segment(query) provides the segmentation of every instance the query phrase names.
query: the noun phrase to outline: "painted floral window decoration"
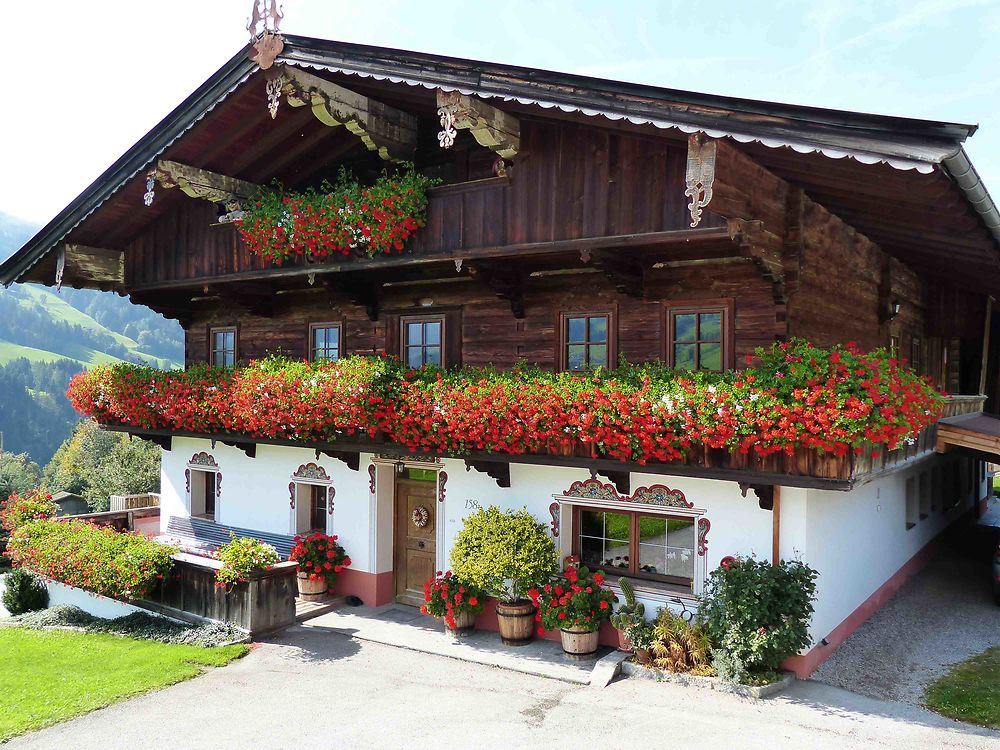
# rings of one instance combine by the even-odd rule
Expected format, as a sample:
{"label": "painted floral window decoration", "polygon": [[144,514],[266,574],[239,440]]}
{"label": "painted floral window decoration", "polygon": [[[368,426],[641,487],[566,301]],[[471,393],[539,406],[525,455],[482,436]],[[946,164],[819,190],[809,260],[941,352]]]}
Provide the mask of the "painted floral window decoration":
{"label": "painted floral window decoration", "polygon": [[759,351],[745,369],[717,373],[676,371],[661,363],[630,365],[585,374],[548,372],[528,366],[506,371],[472,368],[445,371],[431,366],[412,371],[394,358],[357,356],[316,363],[272,357],[236,369],[195,366],[183,372],[157,370],[127,363],[98,367],[75,376],[67,393],[77,411],[104,424],[301,441],[332,441],[355,435],[377,436],[417,453],[561,454],[583,448],[588,455],[639,463],[680,461],[709,449],[727,450],[732,456],[794,455],[799,448],[837,456],[897,449],[911,442],[940,416],[944,402],[929,382],[880,349],[867,354],[852,345],[822,349],[796,339]]}
{"label": "painted floral window decoration", "polygon": [[239,233],[250,252],[278,262],[301,256],[321,259],[333,256],[373,256],[402,252],[408,239],[426,223],[427,190],[438,181],[419,174],[411,163],[394,173],[383,172],[370,186],[363,186],[342,168],[335,183],[324,182],[318,190],[311,188],[301,192],[286,191],[279,186],[261,193],[246,209],[244,216],[237,224]]}

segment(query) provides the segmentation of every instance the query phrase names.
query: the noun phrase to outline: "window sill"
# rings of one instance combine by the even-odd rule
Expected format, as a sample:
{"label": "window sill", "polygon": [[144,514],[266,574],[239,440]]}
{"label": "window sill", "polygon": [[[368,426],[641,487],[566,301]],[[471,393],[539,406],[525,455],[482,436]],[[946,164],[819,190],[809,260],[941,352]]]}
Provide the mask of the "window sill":
{"label": "window sill", "polygon": [[[646,581],[629,578],[635,592],[636,598],[663,604],[675,603],[679,601],[686,604],[696,604],[700,601],[698,596],[688,591],[670,588],[669,584],[661,585],[651,584]],[[608,584],[610,589],[617,595],[623,599],[620,587],[616,584]]]}

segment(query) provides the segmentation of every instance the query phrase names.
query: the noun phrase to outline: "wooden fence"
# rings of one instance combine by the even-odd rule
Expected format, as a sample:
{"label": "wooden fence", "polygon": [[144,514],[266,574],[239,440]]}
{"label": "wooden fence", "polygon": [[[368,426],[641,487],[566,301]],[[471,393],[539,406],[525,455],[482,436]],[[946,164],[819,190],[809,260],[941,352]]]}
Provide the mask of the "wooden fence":
{"label": "wooden fence", "polygon": [[110,496],[110,505],[109,510],[113,512],[153,507],[159,507],[160,503],[160,495],[156,493],[141,493],[143,494],[121,495],[114,495]]}

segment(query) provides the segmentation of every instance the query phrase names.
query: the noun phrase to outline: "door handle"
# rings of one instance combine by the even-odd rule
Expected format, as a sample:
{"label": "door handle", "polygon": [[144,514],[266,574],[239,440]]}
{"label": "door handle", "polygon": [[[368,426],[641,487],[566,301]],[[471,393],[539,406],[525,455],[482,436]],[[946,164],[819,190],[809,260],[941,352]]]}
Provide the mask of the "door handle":
{"label": "door handle", "polygon": [[425,543],[423,540],[419,540],[416,545],[418,549],[424,549],[425,547]]}

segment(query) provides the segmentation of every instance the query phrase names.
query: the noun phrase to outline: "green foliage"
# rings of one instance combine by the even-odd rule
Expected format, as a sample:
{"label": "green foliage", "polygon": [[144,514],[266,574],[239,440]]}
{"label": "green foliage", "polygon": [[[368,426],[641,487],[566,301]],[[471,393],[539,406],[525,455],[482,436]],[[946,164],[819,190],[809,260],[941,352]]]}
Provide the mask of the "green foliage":
{"label": "green foliage", "polygon": [[973,658],[952,667],[950,671],[931,685],[927,690],[926,699],[928,707],[948,717],[992,728],[1000,728],[1000,646],[996,646]]}
{"label": "green foliage", "polygon": [[629,629],[645,622],[645,608],[643,603],[636,600],[633,587],[629,579],[620,576],[618,583],[625,601],[620,605],[610,619],[612,625],[630,640]]}
{"label": "green foliage", "polygon": [[249,537],[237,537],[231,532],[231,541],[219,548],[215,557],[223,563],[222,567],[216,571],[217,586],[232,587],[249,579],[251,573],[256,570],[267,570],[280,560],[278,554],[273,546],[255,538]]}
{"label": "green foliage", "polygon": [[27,453],[16,454],[0,451],[0,498],[4,498],[13,493],[22,494],[39,485],[41,478],[41,474],[38,464],[32,461]]}
{"label": "green foliage", "polygon": [[17,568],[6,575],[3,584],[4,588],[2,599],[4,607],[13,615],[20,615],[24,613],[43,609],[48,606],[49,597],[47,588],[37,576],[22,568]]}
{"label": "green foliage", "polygon": [[[207,667],[221,666],[247,653],[247,646],[239,645],[208,649],[187,645],[177,645],[131,639],[109,634],[41,631],[12,627],[0,628],[0,652],[3,656],[3,667],[0,671],[0,693],[3,697],[3,707],[0,711],[0,743],[18,734],[37,729],[110,704],[116,701],[198,676]],[[85,740],[67,746],[87,746]]]}
{"label": "green foliage", "polygon": [[159,491],[160,471],[160,450],[153,442],[137,439],[130,439],[126,434],[103,431],[92,420],[84,420],[78,424],[71,437],[62,444],[50,463],[46,466],[43,475],[46,486],[53,491],[65,491],[81,494],[93,512],[108,510],[110,496],[116,494],[137,494]]}
{"label": "green foliage", "polygon": [[653,666],[671,672],[688,673],[696,673],[706,677],[710,672],[711,641],[707,631],[702,625],[689,622],[664,607],[658,611],[656,620],[652,628],[653,641],[650,647],[653,657]]}
{"label": "green foliage", "polygon": [[141,598],[151,591],[169,572],[173,564],[171,556],[176,550],[169,546],[152,541],[137,533],[122,533],[108,527],[100,527],[78,520],[34,520],[14,530],[9,541],[8,550],[15,564],[28,568],[51,579],[107,596],[124,600]]}
{"label": "green foliage", "polygon": [[524,600],[530,588],[542,585],[555,574],[558,569],[555,546],[544,524],[538,522],[526,509],[502,511],[494,506],[479,509],[465,518],[462,530],[458,533],[451,555],[451,566],[456,576],[502,600],[509,602]]}
{"label": "green foliage", "polygon": [[[0,328],[0,426],[5,450],[27,454],[40,465],[48,461],[62,439],[69,434],[79,418],[64,395],[71,377],[81,369],[81,365],[65,360],[50,362],[31,362],[25,358],[16,358],[3,364],[3,331],[7,330],[6,319]],[[0,298],[6,292],[0,289]]]}
{"label": "green foliage", "polygon": [[778,566],[752,558],[737,558],[727,566],[714,569],[707,581],[699,615],[706,626],[714,646],[722,653],[723,664],[715,665],[720,674],[740,678],[749,672],[778,669],[783,660],[810,645],[809,624],[812,616],[818,572],[801,561],[782,561]]}

